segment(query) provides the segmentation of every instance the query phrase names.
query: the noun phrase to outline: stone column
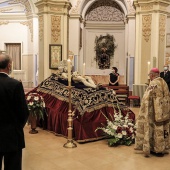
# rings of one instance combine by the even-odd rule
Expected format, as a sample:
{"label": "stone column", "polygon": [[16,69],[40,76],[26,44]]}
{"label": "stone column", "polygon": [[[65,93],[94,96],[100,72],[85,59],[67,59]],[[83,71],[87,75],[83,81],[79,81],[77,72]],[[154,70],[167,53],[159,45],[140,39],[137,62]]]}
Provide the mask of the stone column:
{"label": "stone column", "polygon": [[[163,68],[165,56],[166,40],[166,32],[167,14],[168,16],[167,7],[169,6],[170,2],[169,0],[134,0],[134,4],[136,8],[136,42],[135,63],[135,84],[143,84],[147,82],[149,70],[153,67],[158,67],[161,71]],[[148,62],[150,62],[149,66]]]}
{"label": "stone column", "polygon": [[69,20],[68,22],[69,15],[69,11],[71,7],[71,3],[67,0],[39,0],[39,1],[35,3],[35,4],[38,9],[39,23],[39,82],[43,81],[43,80],[51,75],[51,73],[55,71],[55,70],[49,68],[49,45],[52,44],[57,44],[62,45],[62,60],[67,59],[68,57],[68,34]]}
{"label": "stone column", "polygon": [[[81,16],[80,14],[70,13],[69,24],[69,51],[73,53],[73,54],[77,56],[76,61],[76,63],[74,63],[76,67],[76,70],[74,71],[78,71],[78,62],[80,62],[80,51],[82,46],[81,41],[82,43],[82,37],[81,20]],[[81,67],[82,69],[82,65],[81,63]],[[80,71],[79,73],[81,73]]]}

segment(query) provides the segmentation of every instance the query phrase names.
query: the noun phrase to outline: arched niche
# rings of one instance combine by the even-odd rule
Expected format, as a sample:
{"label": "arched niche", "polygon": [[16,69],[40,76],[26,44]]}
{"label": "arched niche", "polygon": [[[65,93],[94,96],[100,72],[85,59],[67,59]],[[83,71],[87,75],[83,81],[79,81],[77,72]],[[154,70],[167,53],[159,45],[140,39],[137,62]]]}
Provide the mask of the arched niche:
{"label": "arched niche", "polygon": [[[98,2],[100,3],[100,1],[94,0],[83,0],[81,3],[80,8],[80,12],[79,10],[80,14],[81,16],[82,14],[82,18],[84,18],[87,11],[90,7],[91,6],[95,3]],[[112,2],[110,3],[114,2],[120,6],[120,7],[123,11],[123,12],[125,15],[125,17],[128,13],[126,2],[127,1],[121,0],[123,1],[119,0],[110,0],[107,2]]]}
{"label": "arched niche", "polygon": [[[83,60],[86,64],[86,74],[92,74],[92,73],[100,75],[107,75],[111,72],[111,67],[114,66],[118,67],[120,74],[125,75],[123,74],[127,71],[125,69],[126,65],[125,46],[126,37],[125,34],[125,26],[126,26],[125,22],[127,13],[127,9],[125,5],[122,1],[102,0],[98,1],[95,0],[91,1],[85,1],[83,5],[81,6],[83,25],[82,24],[83,34],[83,55],[82,53]],[[100,36],[100,35],[104,36],[108,34],[113,35],[116,40],[116,45],[117,43],[118,47],[115,52],[114,56],[111,60],[110,68],[108,69],[99,69],[98,65],[96,59],[95,61],[96,56],[94,48],[95,46],[95,40],[96,36]]]}

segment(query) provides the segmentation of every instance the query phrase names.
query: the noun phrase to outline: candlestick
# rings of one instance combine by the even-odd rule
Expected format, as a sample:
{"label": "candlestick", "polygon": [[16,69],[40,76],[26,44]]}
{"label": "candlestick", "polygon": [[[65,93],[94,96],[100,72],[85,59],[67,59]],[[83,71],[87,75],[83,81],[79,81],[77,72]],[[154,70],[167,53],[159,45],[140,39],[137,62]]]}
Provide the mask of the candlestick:
{"label": "candlestick", "polygon": [[71,95],[72,91],[71,93],[72,86],[69,86],[67,87],[69,91],[69,101],[68,116],[68,120],[67,118],[68,122],[68,129],[67,127],[68,131],[67,143],[64,144],[63,147],[68,148],[74,148],[78,146],[74,143],[73,138],[73,121],[74,111],[75,113],[76,109],[72,112],[71,107]]}
{"label": "candlestick", "polygon": [[83,63],[83,76],[85,76],[85,63]]}
{"label": "candlestick", "polygon": [[69,59],[67,60],[68,66],[68,86],[71,86],[71,65],[70,67],[71,60]]}

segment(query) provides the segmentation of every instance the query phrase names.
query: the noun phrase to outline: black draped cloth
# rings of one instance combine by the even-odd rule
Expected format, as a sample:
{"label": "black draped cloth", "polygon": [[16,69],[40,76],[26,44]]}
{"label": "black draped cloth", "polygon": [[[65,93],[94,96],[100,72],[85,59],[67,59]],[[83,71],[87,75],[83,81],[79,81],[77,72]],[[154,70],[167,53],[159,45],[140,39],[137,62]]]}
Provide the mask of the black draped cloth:
{"label": "black draped cloth", "polygon": [[[77,84],[73,83],[74,86],[71,91],[71,95],[72,111],[75,110],[75,114],[73,117],[73,138],[78,142],[83,142],[96,140],[104,137],[103,132],[99,130],[95,132],[96,128],[102,126],[102,124],[107,124],[106,119],[103,114],[105,114],[110,119],[114,114],[117,109],[118,103],[117,99],[113,90],[107,90],[103,88],[97,89],[87,87],[82,84]],[[47,117],[45,124],[47,124],[47,130],[52,131],[60,135],[67,136],[68,120],[67,122],[68,116],[68,111],[69,103],[68,105],[69,97],[69,91],[67,87],[67,83],[65,80],[61,80],[57,75],[53,74],[45,80],[37,87],[30,92],[25,95],[27,95],[32,92],[36,92],[42,95],[44,99],[46,105]],[[135,116],[133,112],[126,107],[120,105],[121,110],[122,114],[130,113],[131,118],[135,121]]]}

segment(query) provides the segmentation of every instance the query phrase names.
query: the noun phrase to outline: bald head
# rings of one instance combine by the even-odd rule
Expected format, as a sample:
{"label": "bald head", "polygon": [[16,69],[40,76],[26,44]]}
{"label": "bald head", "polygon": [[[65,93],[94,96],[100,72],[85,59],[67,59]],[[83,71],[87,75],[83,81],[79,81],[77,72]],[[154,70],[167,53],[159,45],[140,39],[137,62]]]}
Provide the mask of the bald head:
{"label": "bald head", "polygon": [[2,54],[1,52],[0,57],[0,72],[6,72],[8,75],[11,69],[11,63],[12,61],[10,56],[6,54]]}

